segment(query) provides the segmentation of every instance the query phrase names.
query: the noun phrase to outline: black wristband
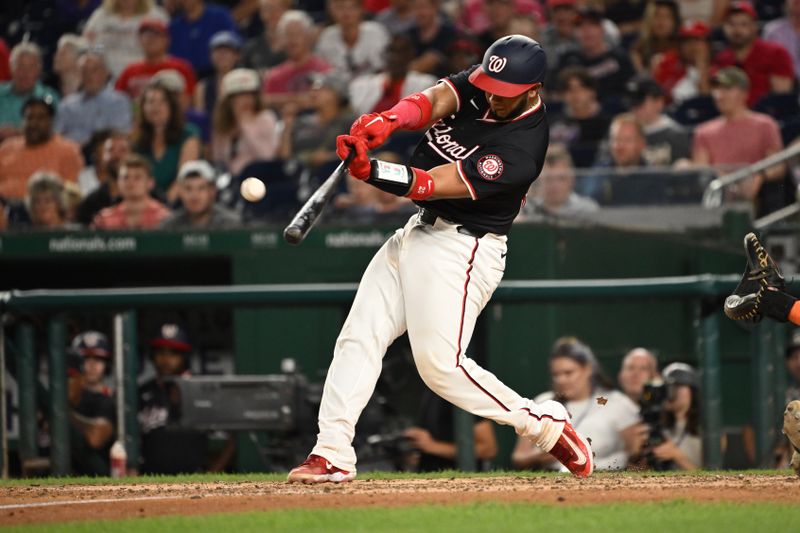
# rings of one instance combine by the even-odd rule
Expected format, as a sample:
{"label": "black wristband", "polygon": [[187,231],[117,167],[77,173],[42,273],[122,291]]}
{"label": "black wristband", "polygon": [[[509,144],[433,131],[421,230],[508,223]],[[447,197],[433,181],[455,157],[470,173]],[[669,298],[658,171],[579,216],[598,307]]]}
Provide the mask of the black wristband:
{"label": "black wristband", "polygon": [[414,180],[414,172],[409,166],[386,162],[381,160],[371,159],[370,162],[371,166],[370,175],[366,182],[381,190],[403,197],[409,193]]}
{"label": "black wristband", "polygon": [[780,322],[787,322],[791,310],[797,299],[783,292],[775,290],[764,290],[761,299],[761,307],[765,315]]}

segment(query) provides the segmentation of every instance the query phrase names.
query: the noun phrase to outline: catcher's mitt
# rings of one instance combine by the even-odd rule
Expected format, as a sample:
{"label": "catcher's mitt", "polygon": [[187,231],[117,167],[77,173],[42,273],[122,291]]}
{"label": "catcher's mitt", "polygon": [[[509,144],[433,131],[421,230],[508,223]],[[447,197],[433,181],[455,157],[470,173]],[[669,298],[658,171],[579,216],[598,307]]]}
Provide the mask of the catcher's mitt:
{"label": "catcher's mitt", "polygon": [[787,405],[784,413],[783,434],[787,437],[791,444],[792,450],[791,466],[799,476],[800,473],[800,401],[794,400]]}
{"label": "catcher's mitt", "polygon": [[765,315],[785,321],[788,314],[788,309],[783,314],[783,308],[787,302],[783,302],[783,297],[790,298],[782,292],[785,287],[784,277],[775,263],[754,233],[748,233],[744,239],[744,246],[747,262],[745,271],[733,294],[726,298],[724,306],[724,313],[731,319],[740,321],[759,322]]}

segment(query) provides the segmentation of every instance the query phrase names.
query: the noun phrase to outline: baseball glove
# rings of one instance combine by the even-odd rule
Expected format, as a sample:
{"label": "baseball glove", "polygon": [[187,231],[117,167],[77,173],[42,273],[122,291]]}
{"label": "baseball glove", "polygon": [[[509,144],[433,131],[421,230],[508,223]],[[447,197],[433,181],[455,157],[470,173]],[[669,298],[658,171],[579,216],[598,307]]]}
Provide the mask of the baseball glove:
{"label": "baseball glove", "polygon": [[734,320],[755,323],[759,322],[764,315],[785,321],[789,311],[783,309],[787,302],[783,302],[784,278],[776,264],[754,233],[750,232],[744,237],[744,247],[747,260],[745,271],[733,294],[725,298],[724,311],[727,316]]}
{"label": "baseball glove", "polygon": [[794,400],[787,405],[784,414],[783,432],[791,443],[792,449],[791,465],[795,472],[800,476],[800,401]]}

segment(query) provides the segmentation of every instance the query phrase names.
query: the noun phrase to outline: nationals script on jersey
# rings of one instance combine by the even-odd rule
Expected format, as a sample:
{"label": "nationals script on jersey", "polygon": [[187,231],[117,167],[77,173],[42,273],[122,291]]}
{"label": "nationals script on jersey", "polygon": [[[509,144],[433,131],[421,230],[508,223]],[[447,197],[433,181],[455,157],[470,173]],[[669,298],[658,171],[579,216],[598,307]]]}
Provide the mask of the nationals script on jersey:
{"label": "nationals script on jersey", "polygon": [[452,89],[457,98],[457,111],[434,124],[427,132],[416,148],[411,161],[412,166],[428,170],[442,164],[457,162],[459,175],[470,191],[471,199],[419,201],[415,202],[445,219],[460,223],[471,229],[500,234],[507,234],[520,209],[530,185],[540,174],[549,140],[549,128],[547,123],[545,106],[541,103],[510,120],[499,120],[492,116],[484,92],[471,84],[467,79],[477,66],[439,81]]}

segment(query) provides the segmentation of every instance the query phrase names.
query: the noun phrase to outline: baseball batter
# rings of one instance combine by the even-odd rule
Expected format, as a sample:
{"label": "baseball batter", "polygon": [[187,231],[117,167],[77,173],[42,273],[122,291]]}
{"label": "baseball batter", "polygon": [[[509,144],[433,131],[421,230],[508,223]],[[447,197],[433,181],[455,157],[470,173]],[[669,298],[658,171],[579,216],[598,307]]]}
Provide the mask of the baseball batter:
{"label": "baseball batter", "polygon": [[[352,176],[383,190],[413,199],[421,209],[384,244],[366,268],[352,307],[335,346],[322,397],[317,443],[308,459],[289,473],[288,480],[310,483],[351,481],[356,476],[356,458],[352,444],[356,423],[373,392],[382,367],[382,358],[389,344],[407,330],[418,372],[429,388],[453,404],[476,415],[510,426],[554,456],[574,474],[583,478],[592,474],[594,463],[590,443],[576,432],[563,405],[552,400],[538,404],[516,393],[466,355],[477,317],[502,279],[505,266],[507,234],[529,188],[541,170],[548,143],[547,113],[538,93],[546,71],[545,52],[537,42],[519,34],[499,39],[488,49],[481,64],[441,80],[437,85],[403,99],[389,111],[359,116],[349,134],[337,138],[337,154],[343,159],[353,150],[357,154],[348,168]],[[415,130],[429,127],[407,167],[368,158],[367,151],[378,147],[397,129]]]}

